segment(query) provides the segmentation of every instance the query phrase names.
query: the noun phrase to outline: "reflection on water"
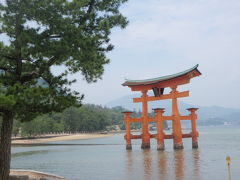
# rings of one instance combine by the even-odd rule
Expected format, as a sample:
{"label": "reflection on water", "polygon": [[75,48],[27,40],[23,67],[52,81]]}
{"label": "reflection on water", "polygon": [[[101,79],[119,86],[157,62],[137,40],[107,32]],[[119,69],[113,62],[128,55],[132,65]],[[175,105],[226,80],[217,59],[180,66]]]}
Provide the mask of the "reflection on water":
{"label": "reflection on water", "polygon": [[[138,179],[149,180],[154,179],[167,180],[171,179],[180,180],[191,179],[196,180],[200,180],[200,173],[199,150],[193,150],[185,152],[184,150],[178,150],[170,152],[162,151],[146,150],[142,150],[142,156],[136,156],[136,152],[128,151],[126,152],[127,164],[126,166],[127,170],[127,175],[129,180],[134,178],[134,170],[138,169]],[[188,174],[189,175],[185,175],[185,173]]]}
{"label": "reflection on water", "polygon": [[150,180],[151,179],[152,171],[152,157],[151,150],[144,150],[142,151],[143,155],[143,164],[144,172],[144,176],[146,180]]}
{"label": "reflection on water", "polygon": [[158,167],[158,174],[159,178],[158,179],[166,180],[164,179],[166,179],[167,169],[167,160],[166,153],[164,151],[160,151],[157,153]]}
{"label": "reflection on water", "polygon": [[174,160],[175,174],[176,180],[183,180],[184,178],[184,151],[182,150],[177,150],[175,151],[174,152]]}
{"label": "reflection on water", "polygon": [[194,176],[196,180],[200,180],[200,169],[199,171],[200,165],[199,150],[193,149],[192,152],[193,168],[193,178]]}
{"label": "reflection on water", "polygon": [[127,162],[126,160],[127,164],[126,166],[127,178],[128,176],[130,180],[132,173],[133,175],[133,154],[131,153],[134,153],[130,150],[131,151],[126,151],[127,155]]}

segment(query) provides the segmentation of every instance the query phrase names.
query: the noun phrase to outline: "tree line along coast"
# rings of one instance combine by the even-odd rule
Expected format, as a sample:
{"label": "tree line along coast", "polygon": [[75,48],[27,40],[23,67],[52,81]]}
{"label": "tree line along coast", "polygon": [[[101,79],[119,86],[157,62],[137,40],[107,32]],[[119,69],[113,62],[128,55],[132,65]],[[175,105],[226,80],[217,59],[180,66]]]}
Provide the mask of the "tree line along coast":
{"label": "tree line along coast", "polygon": [[[67,109],[61,113],[53,113],[37,116],[33,121],[27,122],[22,122],[14,118],[13,137],[32,137],[44,135],[49,134],[57,134],[86,133],[90,133],[112,131],[118,131],[125,130],[125,125],[123,120],[123,116],[122,112],[127,110],[120,106],[109,108],[98,105],[86,104],[79,108],[75,107],[71,107]],[[132,123],[131,128],[138,131],[141,127],[141,123]],[[134,117],[140,117],[141,113],[140,111],[134,111],[132,115]],[[154,129],[155,125],[150,123],[150,129]],[[165,128],[167,128],[167,123],[164,123]],[[150,117],[154,114],[149,114]]]}

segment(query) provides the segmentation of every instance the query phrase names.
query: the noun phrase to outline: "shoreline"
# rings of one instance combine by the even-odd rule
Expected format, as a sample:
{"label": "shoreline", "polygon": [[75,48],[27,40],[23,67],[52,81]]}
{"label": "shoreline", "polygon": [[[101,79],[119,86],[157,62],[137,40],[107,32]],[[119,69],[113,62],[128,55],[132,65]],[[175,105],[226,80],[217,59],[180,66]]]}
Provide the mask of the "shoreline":
{"label": "shoreline", "polygon": [[39,144],[43,143],[63,141],[78,140],[84,140],[89,139],[102,138],[106,137],[113,136],[113,134],[106,134],[92,133],[87,134],[83,133],[78,133],[80,134],[60,135],[54,135],[38,137],[34,138],[24,139],[12,139],[12,145],[25,144]]}

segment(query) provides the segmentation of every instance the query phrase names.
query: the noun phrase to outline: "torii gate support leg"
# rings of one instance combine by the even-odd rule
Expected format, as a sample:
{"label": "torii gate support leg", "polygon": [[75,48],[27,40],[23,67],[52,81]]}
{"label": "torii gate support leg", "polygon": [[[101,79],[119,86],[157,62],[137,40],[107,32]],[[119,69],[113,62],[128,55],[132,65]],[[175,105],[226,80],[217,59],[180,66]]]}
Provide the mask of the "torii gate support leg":
{"label": "torii gate support leg", "polygon": [[156,115],[156,119],[157,133],[156,140],[157,138],[157,150],[163,150],[165,149],[164,140],[164,132],[163,121],[162,116],[164,112],[164,109],[160,108],[156,108],[158,109],[154,109]]}
{"label": "torii gate support leg", "polygon": [[190,108],[186,110],[190,111],[191,115],[190,113],[191,117],[191,121],[192,133],[191,131],[192,139],[192,148],[197,149],[198,147],[198,133],[196,128],[196,124],[197,116],[196,111],[199,109],[197,108]]}
{"label": "torii gate support leg", "polygon": [[130,126],[131,116],[132,112],[124,112],[124,116],[125,124],[126,132],[125,136],[126,144],[126,148],[127,150],[131,150],[132,149],[131,138],[132,134],[131,136],[131,124]]}
{"label": "torii gate support leg", "polygon": [[173,97],[172,98],[172,113],[173,119],[172,124],[173,128],[174,144],[174,149],[183,149],[182,136],[181,123],[180,118],[180,114],[178,108],[177,99],[175,95],[177,92],[177,86],[171,87],[172,90],[171,93]]}

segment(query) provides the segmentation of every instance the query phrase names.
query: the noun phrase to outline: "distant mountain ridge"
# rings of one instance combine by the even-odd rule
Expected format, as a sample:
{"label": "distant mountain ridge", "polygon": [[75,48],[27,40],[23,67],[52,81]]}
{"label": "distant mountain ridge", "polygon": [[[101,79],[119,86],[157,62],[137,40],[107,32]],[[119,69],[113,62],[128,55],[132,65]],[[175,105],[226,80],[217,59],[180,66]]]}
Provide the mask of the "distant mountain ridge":
{"label": "distant mountain ridge", "polygon": [[[197,111],[198,117],[198,124],[203,125],[218,125],[227,124],[225,123],[236,125],[240,125],[240,109],[228,108],[223,107],[219,106],[199,106],[188,104],[182,101],[179,101],[179,110],[182,115],[184,115],[189,113],[186,109],[188,108],[195,107],[199,108],[198,113]],[[121,106],[129,110],[141,111],[141,103],[133,103],[132,98],[136,97],[140,97],[140,94],[134,94],[132,95],[128,95],[109,102],[110,103],[104,104],[108,107],[113,108],[111,107]],[[166,112],[165,114],[168,115],[171,113],[171,100],[164,100],[160,102],[158,101],[154,101],[149,103],[149,112],[151,112],[153,108],[165,108]]]}

